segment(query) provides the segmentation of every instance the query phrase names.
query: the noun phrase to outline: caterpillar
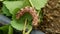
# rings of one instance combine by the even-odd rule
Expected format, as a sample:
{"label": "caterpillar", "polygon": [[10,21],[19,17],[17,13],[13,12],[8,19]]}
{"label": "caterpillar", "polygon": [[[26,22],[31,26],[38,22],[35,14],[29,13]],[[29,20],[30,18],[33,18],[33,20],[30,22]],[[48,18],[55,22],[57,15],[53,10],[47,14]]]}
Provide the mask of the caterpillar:
{"label": "caterpillar", "polygon": [[38,18],[39,20],[36,10],[33,8],[28,6],[24,8],[23,8],[19,11],[18,11],[16,15],[16,19],[19,19],[22,15],[23,17],[23,14],[27,12],[31,14],[33,18],[32,25],[34,26],[38,26]]}

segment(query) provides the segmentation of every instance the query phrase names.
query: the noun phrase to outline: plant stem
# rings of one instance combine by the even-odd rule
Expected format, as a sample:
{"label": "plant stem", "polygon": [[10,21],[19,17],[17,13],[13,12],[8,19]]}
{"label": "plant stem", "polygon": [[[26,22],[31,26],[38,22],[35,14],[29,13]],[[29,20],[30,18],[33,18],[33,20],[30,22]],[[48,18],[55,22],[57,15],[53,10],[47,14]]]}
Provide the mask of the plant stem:
{"label": "plant stem", "polygon": [[31,32],[32,28],[31,26],[31,29],[25,34],[29,34]]}
{"label": "plant stem", "polygon": [[27,18],[25,21],[23,32],[23,34],[25,34],[27,22]]}
{"label": "plant stem", "polygon": [[31,29],[27,32],[25,33],[27,24],[27,18],[25,21],[23,32],[23,34],[28,34],[31,32],[32,28],[31,26]]}

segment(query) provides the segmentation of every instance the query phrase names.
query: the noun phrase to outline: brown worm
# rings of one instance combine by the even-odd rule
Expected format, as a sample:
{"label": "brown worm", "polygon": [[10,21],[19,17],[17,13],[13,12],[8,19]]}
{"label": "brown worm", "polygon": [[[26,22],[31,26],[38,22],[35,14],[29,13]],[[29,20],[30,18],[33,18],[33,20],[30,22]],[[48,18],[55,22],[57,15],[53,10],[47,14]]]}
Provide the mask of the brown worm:
{"label": "brown worm", "polygon": [[18,12],[16,16],[16,19],[19,19],[22,15],[23,17],[23,14],[27,12],[31,14],[33,18],[32,25],[34,26],[38,26],[38,18],[39,20],[37,13],[37,11],[33,8],[28,6],[24,8],[19,11]]}

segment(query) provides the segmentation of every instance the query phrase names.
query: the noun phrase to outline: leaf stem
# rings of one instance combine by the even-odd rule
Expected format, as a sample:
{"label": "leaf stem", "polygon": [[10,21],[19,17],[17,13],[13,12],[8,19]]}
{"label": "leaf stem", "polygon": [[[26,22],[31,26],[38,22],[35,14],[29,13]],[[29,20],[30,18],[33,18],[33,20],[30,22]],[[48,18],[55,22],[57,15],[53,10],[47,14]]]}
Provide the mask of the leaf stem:
{"label": "leaf stem", "polygon": [[23,34],[25,34],[27,22],[27,18],[25,21],[23,32]]}
{"label": "leaf stem", "polygon": [[29,34],[31,32],[32,28],[31,26],[31,29],[25,34]]}

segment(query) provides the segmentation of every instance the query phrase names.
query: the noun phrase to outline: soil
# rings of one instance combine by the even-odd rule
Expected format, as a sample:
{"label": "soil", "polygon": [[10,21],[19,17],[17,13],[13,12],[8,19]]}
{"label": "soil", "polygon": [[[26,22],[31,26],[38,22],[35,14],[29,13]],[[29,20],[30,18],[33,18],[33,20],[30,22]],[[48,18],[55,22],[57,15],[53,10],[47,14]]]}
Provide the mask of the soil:
{"label": "soil", "polygon": [[41,30],[47,34],[60,34],[60,0],[49,0],[45,7],[42,9],[44,17],[43,18],[43,23],[41,23],[40,28]]}

